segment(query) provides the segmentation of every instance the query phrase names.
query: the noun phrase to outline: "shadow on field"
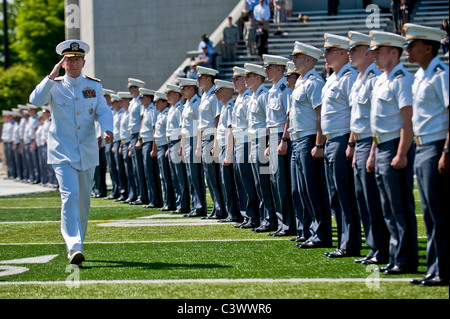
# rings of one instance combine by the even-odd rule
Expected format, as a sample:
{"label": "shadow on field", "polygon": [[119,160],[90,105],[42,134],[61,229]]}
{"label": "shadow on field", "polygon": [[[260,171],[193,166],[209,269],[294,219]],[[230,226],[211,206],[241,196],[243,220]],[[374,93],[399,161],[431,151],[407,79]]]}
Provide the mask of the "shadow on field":
{"label": "shadow on field", "polygon": [[222,265],[218,264],[178,264],[174,263],[152,262],[147,262],[120,261],[102,260],[86,260],[82,267],[84,269],[107,268],[124,268],[126,267],[139,268],[151,270],[165,270],[177,268],[180,269],[201,269],[224,268],[231,268],[231,266]]}

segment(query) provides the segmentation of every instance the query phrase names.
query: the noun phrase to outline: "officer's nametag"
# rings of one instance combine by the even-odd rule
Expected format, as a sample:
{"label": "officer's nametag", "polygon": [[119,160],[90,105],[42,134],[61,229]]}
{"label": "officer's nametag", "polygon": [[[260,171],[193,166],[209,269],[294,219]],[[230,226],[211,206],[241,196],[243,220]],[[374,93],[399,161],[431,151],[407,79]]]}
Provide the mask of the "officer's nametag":
{"label": "officer's nametag", "polygon": [[94,89],[90,88],[86,88],[86,89],[82,91],[83,97],[86,98],[94,98],[96,97],[96,93]]}

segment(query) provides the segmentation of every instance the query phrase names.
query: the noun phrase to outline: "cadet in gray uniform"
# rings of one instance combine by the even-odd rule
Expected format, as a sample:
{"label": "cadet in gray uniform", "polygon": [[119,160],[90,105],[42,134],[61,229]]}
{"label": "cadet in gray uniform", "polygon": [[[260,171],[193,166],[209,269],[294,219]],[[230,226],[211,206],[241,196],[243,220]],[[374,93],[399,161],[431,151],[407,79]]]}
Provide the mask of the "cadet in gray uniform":
{"label": "cadet in gray uniform", "polygon": [[192,210],[186,217],[193,217],[206,216],[207,207],[206,196],[206,187],[204,179],[204,174],[200,156],[195,156],[195,150],[197,146],[198,131],[200,98],[198,94],[197,80],[192,79],[183,78],[179,80],[180,92],[186,100],[182,114],[181,127],[182,141],[181,145],[180,156],[183,154],[186,167],[188,181],[191,186],[190,190],[192,201]]}
{"label": "cadet in gray uniform", "polygon": [[250,149],[250,141],[247,134],[248,122],[248,109],[250,100],[252,93],[251,89],[246,87],[245,76],[245,68],[233,67],[233,80],[234,88],[238,93],[233,110],[232,121],[232,132],[234,140],[235,175],[238,188],[238,193],[241,213],[244,218],[243,225],[248,224],[249,228],[260,224],[259,211],[260,202],[257,193],[251,164],[249,160]]}
{"label": "cadet in gray uniform", "polygon": [[315,65],[322,55],[322,51],[310,45],[296,41],[291,55],[295,70],[300,74],[290,100],[289,107],[289,118],[290,122],[289,129],[292,142],[293,154],[296,160],[300,183],[300,191],[303,195],[305,200],[304,205],[310,215],[311,223],[309,230],[310,236],[304,243],[300,243],[295,246],[301,248],[332,247],[331,223],[331,213],[324,169],[323,150],[325,142],[325,138],[322,134],[320,117],[322,100],[321,96],[324,83],[322,78],[315,70]]}
{"label": "cadet in gray uniform", "polygon": [[131,135],[129,148],[131,152],[131,156],[134,175],[136,180],[137,199],[129,204],[136,205],[143,205],[148,204],[148,195],[143,164],[142,151],[141,147],[135,147],[138,140],[139,132],[143,115],[143,108],[139,99],[139,88],[145,86],[144,82],[137,79],[129,78],[128,81],[128,89],[133,98],[130,102],[129,111],[129,128]]}
{"label": "cadet in gray uniform", "polygon": [[412,280],[411,284],[420,284],[426,286],[432,286],[449,285],[450,277],[450,259],[448,230],[449,226],[449,218],[448,209],[450,205],[448,196],[450,192],[449,159],[449,67],[441,62],[437,56],[441,39],[445,38],[446,34],[443,30],[406,23],[404,27],[405,37],[408,44],[406,50],[409,61],[420,66],[416,74],[412,89],[413,95],[413,114],[412,119],[414,138],[416,144],[415,165],[415,172],[418,184],[428,241],[427,246],[427,272],[425,278]]}
{"label": "cadet in gray uniform", "polygon": [[190,199],[189,188],[186,171],[182,156],[179,153],[181,145],[181,130],[182,114],[184,106],[181,102],[181,98],[180,87],[169,84],[167,86],[166,93],[167,99],[170,105],[167,118],[166,136],[168,143],[168,148],[167,155],[169,159],[169,162],[172,179],[172,183],[175,193],[175,203],[176,209],[171,213],[186,214],[190,213]]}
{"label": "cadet in gray uniform", "polygon": [[196,155],[199,156],[201,155],[206,179],[213,203],[213,208],[211,214],[206,218],[215,219],[224,219],[227,215],[222,193],[220,173],[220,167],[218,161],[218,146],[215,137],[221,109],[221,103],[219,104],[216,97],[213,93],[215,89],[214,80],[219,71],[204,67],[198,66],[198,85],[204,92],[201,98],[201,102],[199,108],[199,123],[198,128],[201,133],[198,136]]}
{"label": "cadet in gray uniform", "polygon": [[142,149],[144,172],[145,170],[145,178],[149,200],[149,204],[144,206],[144,208],[160,208],[164,205],[162,204],[161,183],[159,169],[156,157],[151,157],[151,152],[153,148],[154,139],[153,138],[153,130],[156,120],[158,112],[153,103],[155,91],[144,88],[139,88],[140,97],[140,101],[144,109],[143,113],[143,117],[141,122],[141,126],[136,146]]}
{"label": "cadet in gray uniform", "polygon": [[154,101],[156,108],[159,113],[154,128],[154,140],[153,149],[150,155],[153,157],[157,156],[158,163],[161,176],[163,196],[163,207],[159,208],[160,211],[170,211],[176,209],[174,191],[170,170],[168,157],[166,155],[168,148],[168,143],[166,133],[168,113],[169,111],[169,106],[165,92],[156,91]]}
{"label": "cadet in gray uniform", "polygon": [[274,236],[288,236],[295,233],[295,226],[292,202],[290,172],[290,166],[292,151],[292,147],[287,129],[289,124],[287,116],[288,108],[288,90],[286,90],[286,80],[284,73],[288,59],[283,57],[265,54],[263,56],[265,69],[268,80],[272,82],[272,86],[268,92],[266,104],[266,124],[269,135],[269,145],[265,153],[269,158],[272,187],[275,203],[276,212],[278,220],[278,230],[270,235]]}
{"label": "cadet in gray uniform", "polygon": [[260,202],[259,212],[260,218],[260,227],[256,228],[254,232],[269,232],[277,229],[277,219],[274,200],[271,185],[268,159],[264,155],[267,143],[266,118],[266,104],[268,90],[264,85],[266,74],[264,69],[260,65],[245,63],[246,83],[247,87],[251,89],[252,95],[249,102],[248,111],[248,128],[247,132],[251,144],[250,155],[255,185]]}
{"label": "cadet in gray uniform", "polygon": [[349,53],[350,62],[358,68],[359,74],[352,88],[350,97],[351,111],[351,118],[350,123],[351,135],[350,140],[355,142],[356,146],[348,150],[354,150],[353,161],[353,167],[356,197],[359,212],[365,233],[366,243],[371,249],[365,257],[355,260],[356,263],[373,264],[387,263],[389,252],[389,235],[382,213],[380,197],[374,174],[375,154],[375,148],[372,142],[372,136],[370,126],[370,113],[371,107],[370,98],[374,84],[380,72],[373,62],[372,53],[369,49],[370,36],[350,30],[348,34],[350,40]]}
{"label": "cadet in gray uniform", "polygon": [[113,132],[114,136],[113,147],[114,161],[116,165],[117,177],[118,190],[119,194],[118,198],[115,198],[114,201],[123,201],[127,199],[128,194],[127,189],[127,180],[125,171],[124,162],[121,149],[121,141],[122,141],[120,129],[121,118],[124,112],[124,111],[121,107],[121,99],[118,94],[114,94],[111,98],[112,104],[114,110],[113,117]]}
{"label": "cadet in gray uniform", "polygon": [[[83,252],[83,243],[87,228],[90,205],[90,196],[95,168],[98,164],[98,152],[91,151],[97,148],[97,141],[95,135],[94,117],[96,116],[101,125],[105,140],[108,144],[113,141],[112,127],[112,115],[103,96],[102,84],[99,80],[86,77],[80,73],[85,64],[84,55],[89,52],[89,46],[84,42],[77,40],[68,40],[59,44],[56,49],[57,53],[63,56],[62,60],[56,64],[52,72],[41,81],[30,95],[30,103],[40,106],[49,103],[53,121],[48,136],[48,162],[52,164],[57,177],[60,189],[62,205],[61,212],[61,231],[65,240],[69,259],[72,264],[81,264],[85,259]],[[61,65],[65,70],[65,75],[57,78]]]}
{"label": "cadet in gray uniform", "polygon": [[242,217],[240,214],[240,209],[238,203],[238,197],[233,165],[234,149],[234,143],[231,128],[234,103],[232,99],[234,87],[232,82],[220,80],[215,80],[215,93],[218,101],[223,104],[217,128],[217,133],[216,137],[219,148],[219,153],[221,178],[224,201],[227,213],[227,217],[222,220],[222,222],[237,222],[242,221]]}
{"label": "cadet in gray uniform", "polygon": [[386,267],[381,267],[376,270],[388,274],[398,274],[417,271],[418,264],[417,225],[415,214],[415,205],[413,193],[413,180],[414,146],[412,146],[413,134],[411,119],[412,113],[412,91],[413,77],[403,66],[400,60],[404,38],[396,34],[379,31],[371,31],[371,48],[376,65],[382,71],[373,87],[371,104],[372,104],[370,124],[374,141],[376,144],[375,163],[375,171],[377,183],[380,191],[382,207],[386,224],[390,234],[389,262]]}
{"label": "cadet in gray uniform", "polygon": [[351,88],[357,76],[357,72],[352,69],[348,60],[347,49],[350,41],[344,37],[326,33],[324,37],[324,53],[325,61],[335,72],[328,78],[322,91],[321,125],[323,133],[327,139],[324,152],[325,170],[330,200],[331,209],[335,217],[338,229],[338,245],[336,251],[325,254],[330,258],[354,256],[360,256],[361,242],[361,229],[359,216],[356,203],[353,178],[353,171],[351,166],[352,160],[348,155],[348,149],[356,146],[349,140],[350,134],[350,114],[351,110],[349,100]]}

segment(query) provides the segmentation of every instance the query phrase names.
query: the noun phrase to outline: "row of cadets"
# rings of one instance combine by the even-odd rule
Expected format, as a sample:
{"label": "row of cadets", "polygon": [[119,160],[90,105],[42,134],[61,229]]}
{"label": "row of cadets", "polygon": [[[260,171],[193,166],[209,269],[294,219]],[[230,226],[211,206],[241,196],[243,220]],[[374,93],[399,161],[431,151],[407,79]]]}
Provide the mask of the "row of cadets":
{"label": "row of cadets", "polygon": [[181,78],[178,84],[182,95],[186,100],[183,110],[181,120],[181,145],[179,156],[183,155],[186,168],[187,177],[190,188],[190,192],[192,201],[191,206],[191,212],[186,216],[190,217],[207,216],[206,188],[203,167],[201,161],[201,157],[194,154],[197,147],[199,130],[198,131],[199,115],[199,108],[201,100],[198,93],[197,81],[193,79]]}
{"label": "row of cadets", "polygon": [[35,137],[38,157],[40,180],[40,184],[45,185],[43,186],[49,185],[53,186],[57,184],[56,177],[54,172],[52,166],[47,163],[47,142],[48,132],[50,128],[51,121],[50,112],[48,105],[44,105],[41,111],[37,112],[39,126],[37,127]]}

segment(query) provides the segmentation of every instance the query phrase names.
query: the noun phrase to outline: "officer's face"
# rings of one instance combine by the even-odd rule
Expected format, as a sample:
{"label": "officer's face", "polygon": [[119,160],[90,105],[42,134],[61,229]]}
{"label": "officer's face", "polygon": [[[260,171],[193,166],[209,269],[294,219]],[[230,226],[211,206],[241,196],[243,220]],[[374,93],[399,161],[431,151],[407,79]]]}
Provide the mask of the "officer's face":
{"label": "officer's face", "polygon": [[256,90],[262,82],[260,81],[260,77],[256,74],[252,73],[248,73],[245,78],[246,86],[251,89],[254,90]]}
{"label": "officer's face", "polygon": [[324,53],[325,62],[329,64],[331,68],[335,67],[335,63],[341,61],[339,60],[343,57],[342,56],[346,55],[346,50],[338,48],[330,48],[332,49],[327,49]]}
{"label": "officer's face", "polygon": [[372,52],[373,59],[377,67],[381,70],[385,70],[392,62],[392,52],[393,50],[389,47],[385,46],[381,46],[372,51],[373,53]]}
{"label": "officer's face", "polygon": [[83,57],[66,57],[62,64],[62,66],[68,76],[75,78],[79,76],[80,76],[82,70],[85,64],[85,61]]}
{"label": "officer's face", "polygon": [[358,66],[359,65],[364,61],[367,53],[371,55],[370,51],[368,51],[368,46],[357,46],[352,48],[348,51],[348,53],[349,59],[351,63]]}
{"label": "officer's face", "polygon": [[300,72],[305,65],[306,61],[308,56],[304,54],[297,54],[292,57],[292,61],[294,64],[294,69],[296,72]]}

